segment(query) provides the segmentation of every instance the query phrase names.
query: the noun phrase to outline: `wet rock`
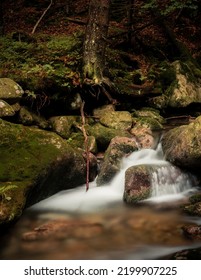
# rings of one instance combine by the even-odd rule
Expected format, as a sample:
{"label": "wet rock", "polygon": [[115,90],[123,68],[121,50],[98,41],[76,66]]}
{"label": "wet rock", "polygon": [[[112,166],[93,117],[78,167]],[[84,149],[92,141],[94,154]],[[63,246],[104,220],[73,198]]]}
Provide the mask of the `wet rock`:
{"label": "wet rock", "polygon": [[183,226],[182,229],[184,233],[184,235],[191,239],[201,240],[201,226],[195,225],[189,225],[187,226]]}
{"label": "wet rock", "polygon": [[[86,161],[83,155],[83,150],[79,150],[71,147],[66,141],[56,134],[52,132],[46,131],[33,127],[28,127],[21,125],[13,124],[0,119],[0,152],[1,156],[0,167],[0,187],[1,207],[0,224],[8,223],[20,216],[25,206],[30,205],[51,195],[63,189],[69,189],[85,183],[86,179]],[[91,165],[97,165],[93,162]]]}
{"label": "wet rock", "polygon": [[165,122],[164,118],[160,115],[158,111],[153,109],[147,108],[145,108],[141,110],[136,110],[132,113],[133,121],[133,126],[130,132],[133,136],[135,136],[136,140],[141,148],[156,148],[160,138],[162,129],[163,129],[163,125]]}
{"label": "wet rock", "polygon": [[150,166],[148,165],[139,165],[137,166],[133,166],[127,169],[125,175],[125,184],[124,197],[124,201],[127,203],[132,204],[147,198],[150,196],[151,192],[151,179]]}
{"label": "wet rock", "polygon": [[201,158],[201,117],[194,119],[196,120],[188,125],[185,125],[172,129],[165,134],[162,139],[162,145],[165,157],[169,161],[176,165],[186,169],[193,172],[199,176],[200,172]]}
{"label": "wet rock", "polygon": [[137,142],[139,147],[143,149],[150,148],[154,149],[155,148],[157,147],[159,141],[160,135],[160,133],[155,133],[149,128],[142,125],[138,123],[135,127],[131,129],[130,133],[135,137],[136,141]]}
{"label": "wet rock", "polygon": [[195,248],[193,249],[189,249],[183,250],[174,254],[170,257],[169,256],[170,261],[171,259],[174,260],[200,260],[201,258],[201,248]]}
{"label": "wet rock", "polygon": [[138,148],[136,141],[133,139],[125,137],[120,137],[116,136],[118,137],[113,138],[110,143],[105,153],[102,165],[101,165],[99,174],[97,179],[97,183],[98,185],[105,184],[111,181],[111,180],[120,169],[121,167],[121,161],[123,157],[137,150]]}

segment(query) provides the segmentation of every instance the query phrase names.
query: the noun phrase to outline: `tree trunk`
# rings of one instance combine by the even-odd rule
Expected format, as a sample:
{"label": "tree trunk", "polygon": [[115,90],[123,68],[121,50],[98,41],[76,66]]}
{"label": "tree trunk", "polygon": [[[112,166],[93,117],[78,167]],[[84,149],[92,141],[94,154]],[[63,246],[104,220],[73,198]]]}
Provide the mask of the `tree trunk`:
{"label": "tree trunk", "polygon": [[86,29],[84,46],[83,61],[83,73],[84,79],[91,82],[95,84],[100,84],[104,79],[104,74],[103,74],[105,66],[105,56],[106,40],[108,31],[109,19],[109,14],[110,0],[91,0],[89,8],[89,18]]}

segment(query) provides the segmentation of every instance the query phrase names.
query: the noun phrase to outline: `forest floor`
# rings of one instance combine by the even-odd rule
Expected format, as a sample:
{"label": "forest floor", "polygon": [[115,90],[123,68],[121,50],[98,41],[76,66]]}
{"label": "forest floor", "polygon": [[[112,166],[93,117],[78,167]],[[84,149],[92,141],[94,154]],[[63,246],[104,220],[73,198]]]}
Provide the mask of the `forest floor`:
{"label": "forest floor", "polygon": [[[82,0],[70,1],[68,13],[67,10],[66,1],[58,0],[52,5],[39,24],[35,32],[50,35],[70,35],[73,33],[84,29],[87,21],[89,0]],[[15,0],[17,1],[9,0],[5,2],[4,15],[5,33],[8,34],[18,31],[25,32],[31,34],[35,25],[50,3],[48,0],[43,1],[39,0],[31,1]],[[168,24],[175,34],[177,39],[187,46],[194,58],[201,58],[201,17],[193,11],[182,9],[170,14],[167,18]],[[140,8],[145,2],[141,0],[136,0],[134,3],[134,11],[133,15],[134,23],[133,27],[134,31],[131,46],[134,50],[138,47],[138,53],[140,48],[148,47],[150,45],[157,42],[160,45],[165,45],[169,39],[161,26],[159,21],[154,20],[153,14]],[[119,32],[127,31],[127,21],[125,16],[128,10],[118,4],[113,4],[111,10],[111,14],[110,29],[112,34],[115,30]],[[114,42],[115,44],[120,43],[126,37],[117,36]]]}

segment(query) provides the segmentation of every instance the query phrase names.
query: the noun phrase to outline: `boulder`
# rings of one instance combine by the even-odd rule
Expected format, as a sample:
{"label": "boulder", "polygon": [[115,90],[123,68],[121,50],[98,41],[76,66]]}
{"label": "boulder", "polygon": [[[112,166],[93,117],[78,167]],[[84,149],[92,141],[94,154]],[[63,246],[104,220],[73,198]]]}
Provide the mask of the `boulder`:
{"label": "boulder", "polygon": [[105,153],[102,165],[101,165],[99,174],[97,178],[97,185],[100,185],[105,184],[111,181],[111,179],[115,176],[118,171],[120,171],[121,165],[121,161],[123,157],[137,150],[138,148],[135,140],[130,138],[124,137],[119,137],[117,136],[112,139]]}
{"label": "boulder", "polygon": [[128,132],[124,130],[117,129],[106,127],[99,123],[95,123],[95,124],[88,126],[86,126],[86,130],[89,136],[94,136],[96,140],[99,151],[105,151],[110,143],[110,142],[114,137],[118,136],[131,138],[131,134]]}
{"label": "boulder", "polygon": [[138,143],[140,148],[156,148],[157,144],[158,144],[162,129],[163,129],[163,125],[165,122],[164,118],[160,115],[158,111],[150,108],[145,108],[141,110],[136,110],[132,113],[133,121],[133,126],[130,132],[136,139]]}
{"label": "boulder", "polygon": [[[69,189],[85,183],[86,173],[86,161],[83,156],[83,150],[78,150],[70,146],[66,141],[56,134],[52,132],[46,131],[33,127],[29,127],[0,120],[0,152],[1,156],[0,167],[0,199],[1,205],[0,220],[0,224],[8,223],[18,218],[25,207],[33,204],[63,189]],[[93,165],[97,164],[93,160]]]}
{"label": "boulder", "polygon": [[50,128],[50,124],[49,123],[46,119],[39,115],[31,111],[27,108],[25,107],[21,107],[18,118],[19,123],[23,124],[24,125],[36,125],[42,129],[48,129]]}
{"label": "boulder", "polygon": [[185,107],[191,104],[196,103],[201,103],[201,71],[190,61],[180,62],[182,61],[174,61],[169,67],[166,71],[166,77],[170,70],[172,78],[168,86],[164,89],[164,93],[161,96],[155,97],[150,100],[150,104],[156,108],[162,109],[168,107],[178,108]]}
{"label": "boulder", "polygon": [[73,116],[57,116],[50,118],[50,122],[52,126],[53,131],[55,132],[63,138],[68,139],[70,136],[72,131],[72,127],[74,126],[77,121],[77,118],[79,117]]}
{"label": "boulder", "polygon": [[7,103],[6,101],[2,100],[0,100],[0,116],[1,118],[6,117],[10,117],[15,115],[15,111],[12,107],[12,106]]}
{"label": "boulder", "polygon": [[101,124],[107,127],[116,129],[121,130],[130,130],[132,126],[132,117],[130,113],[126,111],[106,111],[100,118],[100,120],[99,120]]}
{"label": "boulder", "polygon": [[20,85],[16,83],[16,82],[9,78],[0,78],[0,99],[2,99],[9,103],[9,104],[13,104],[20,100],[24,92]]}
{"label": "boulder", "polygon": [[152,169],[153,168],[149,165],[136,165],[138,166],[133,166],[127,169],[125,173],[125,184],[124,197],[124,201],[129,204],[133,204],[138,202],[149,197],[151,193],[151,174],[150,169]]}
{"label": "boulder", "polygon": [[170,130],[166,133],[164,135],[162,139],[162,146],[164,153],[165,158],[169,161],[175,165],[179,166],[197,174],[200,175],[201,157],[201,116],[197,118],[192,122],[188,125],[184,125]]}

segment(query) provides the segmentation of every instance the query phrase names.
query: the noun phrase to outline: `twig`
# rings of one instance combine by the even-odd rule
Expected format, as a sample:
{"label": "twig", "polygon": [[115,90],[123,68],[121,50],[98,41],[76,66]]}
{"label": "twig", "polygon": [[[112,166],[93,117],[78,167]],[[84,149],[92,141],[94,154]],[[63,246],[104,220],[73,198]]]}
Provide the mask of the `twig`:
{"label": "twig", "polygon": [[34,34],[36,30],[36,29],[43,18],[52,5],[53,4],[53,0],[51,0],[50,3],[41,16],[35,25],[31,33],[32,34]]}
{"label": "twig", "polygon": [[87,22],[74,18],[67,17],[67,20],[76,24],[81,25],[86,25],[87,23]]}
{"label": "twig", "polygon": [[81,109],[82,125],[82,130],[84,137],[84,142],[86,157],[86,191],[88,191],[89,187],[89,173],[90,170],[89,166],[90,168],[89,162],[90,164],[89,155],[89,151],[88,138],[85,127],[85,121],[84,108],[85,102],[83,101],[81,105]]}

